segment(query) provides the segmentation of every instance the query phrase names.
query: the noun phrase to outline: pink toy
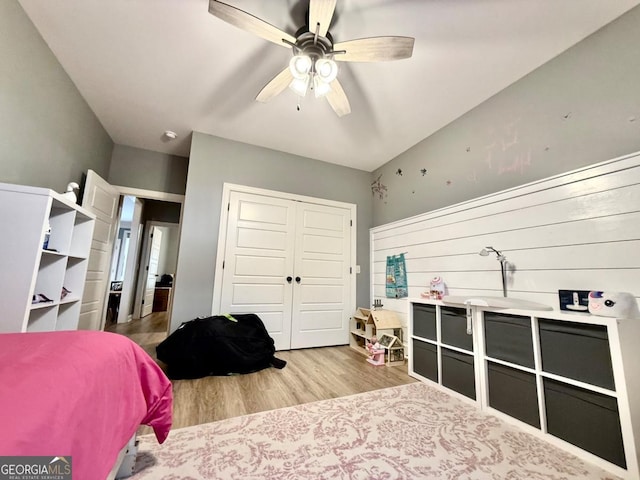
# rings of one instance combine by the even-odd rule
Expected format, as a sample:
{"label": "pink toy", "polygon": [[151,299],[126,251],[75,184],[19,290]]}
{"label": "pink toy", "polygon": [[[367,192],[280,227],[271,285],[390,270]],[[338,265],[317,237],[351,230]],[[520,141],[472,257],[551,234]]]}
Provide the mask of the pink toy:
{"label": "pink toy", "polygon": [[377,340],[377,337],[373,336],[370,341],[367,341],[366,347],[370,355],[367,361],[373,365],[379,366],[381,365],[385,365],[385,350],[382,348]]}
{"label": "pink toy", "polygon": [[441,300],[445,294],[446,290],[445,283],[441,277],[438,276],[433,278],[430,282],[430,295],[432,299]]}
{"label": "pink toy", "polygon": [[441,300],[446,293],[446,286],[443,280],[440,276],[436,276],[431,279],[429,287],[429,291],[421,293],[421,297],[433,299],[437,300]]}

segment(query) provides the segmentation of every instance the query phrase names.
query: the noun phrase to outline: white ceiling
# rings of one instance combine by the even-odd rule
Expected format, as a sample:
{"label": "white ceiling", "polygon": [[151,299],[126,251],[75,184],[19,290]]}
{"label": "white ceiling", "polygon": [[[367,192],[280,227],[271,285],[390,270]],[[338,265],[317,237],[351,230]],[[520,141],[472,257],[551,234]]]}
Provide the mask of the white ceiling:
{"label": "white ceiling", "polygon": [[[288,90],[265,105],[253,100],[262,87],[287,65],[291,51],[225,23],[208,13],[208,0],[18,0],[115,143],[188,157],[192,130],[367,171],[372,171],[638,4],[636,0],[339,0],[330,32],[336,42],[371,36],[396,35],[416,37],[413,58],[393,62],[340,64],[339,79],[351,103],[352,113],[339,119],[325,100],[306,96],[297,112],[295,94]],[[292,34],[303,24],[309,0],[224,0]],[[170,142],[162,137],[165,130],[174,130],[180,137]]]}

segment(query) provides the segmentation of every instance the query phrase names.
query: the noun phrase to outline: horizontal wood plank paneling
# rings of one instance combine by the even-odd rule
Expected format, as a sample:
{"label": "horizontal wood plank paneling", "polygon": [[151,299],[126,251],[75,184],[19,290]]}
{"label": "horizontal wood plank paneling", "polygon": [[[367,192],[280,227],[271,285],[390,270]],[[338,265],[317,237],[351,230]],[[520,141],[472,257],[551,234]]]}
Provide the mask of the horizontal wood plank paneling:
{"label": "horizontal wood plank paneling", "polygon": [[[629,286],[638,280],[640,267],[625,269],[572,269],[518,270],[507,273],[507,287],[514,297],[521,297],[520,293],[535,292],[557,294],[558,289],[598,290],[603,288],[602,277],[606,275],[607,279],[605,291],[629,291]],[[447,272],[441,275],[445,280],[450,294],[463,294],[467,290],[492,290],[502,295],[502,284],[498,261],[495,270]],[[435,271],[415,274],[408,272],[410,293],[417,293],[413,296],[419,297],[420,293],[426,290],[426,286],[434,276],[438,276],[442,272]],[[377,283],[384,288],[384,275],[373,276]],[[556,301],[550,306],[557,307]]]}
{"label": "horizontal wood plank paneling", "polygon": [[640,154],[636,153],[529,184],[371,229],[371,300],[381,298],[384,308],[396,311],[406,324],[408,304],[406,300],[385,298],[386,256],[405,253],[410,298],[427,291],[431,277],[442,276],[451,295],[502,295],[500,265],[495,256],[482,257],[477,254],[483,247],[492,246],[505,254],[508,262],[507,289],[510,296],[543,303],[559,309],[557,291],[561,289],[627,291],[640,299]]}
{"label": "horizontal wood plank paneling", "polygon": [[[609,242],[530,249],[509,250],[509,262],[517,267],[519,272],[527,270],[547,270],[556,268],[555,258],[559,256],[564,260],[562,268],[568,270],[583,269],[585,264],[585,257],[589,257],[589,268],[594,269],[617,269],[640,268],[640,258],[630,258],[626,250],[632,249],[640,252],[640,240],[628,240],[624,241]],[[491,271],[499,269],[499,262],[487,262],[486,258],[475,253],[452,256],[420,257],[412,258],[407,272],[412,276],[415,274],[426,273],[462,272],[473,271]],[[385,262],[376,262],[373,267],[375,276],[385,274]]]}
{"label": "horizontal wood plank paneling", "polygon": [[[428,227],[430,241],[448,240],[458,238],[463,238],[472,232],[474,236],[484,236],[502,232],[528,229],[543,226],[551,226],[591,219],[607,217],[640,211],[640,189],[638,185],[618,188],[614,191],[600,192],[588,195],[573,197],[549,203],[540,203],[517,209],[512,209],[490,215],[434,227]],[[391,248],[396,247],[399,240],[406,246],[413,246],[421,244],[425,239],[424,234],[426,230],[418,230],[410,233],[400,234],[394,237],[388,237],[379,241],[380,248]]]}
{"label": "horizontal wood plank paneling", "polygon": [[[530,195],[542,191],[550,191],[559,186],[582,183],[588,180],[609,175],[614,171],[627,175],[634,175],[634,171],[638,165],[638,152],[629,155],[545,179],[464,202],[384,225],[373,228],[380,237],[393,236],[403,227],[414,224],[420,224],[426,220],[435,221],[441,217],[449,218],[444,223],[450,222],[453,214],[463,214],[468,211],[472,211],[481,207],[489,207],[496,205],[505,200],[511,200]],[[478,214],[470,214],[473,219]],[[489,213],[490,209],[482,212]]]}
{"label": "horizontal wood plank paneling", "polygon": [[[413,217],[412,221],[403,220],[398,222],[395,228],[384,230],[385,226],[377,227],[383,229],[379,232],[378,241],[389,237],[393,238],[416,231],[422,231],[424,227],[423,222],[428,219],[430,228],[483,218],[489,218],[493,215],[530,208],[537,205],[551,204],[573,198],[592,195],[605,192],[616,192],[625,188],[636,186],[640,181],[640,171],[628,169],[618,171],[622,174],[612,178],[602,175],[596,177],[584,179],[578,183],[574,181],[551,188],[540,185],[541,189],[527,194],[518,194],[511,198],[502,198],[494,203],[485,203],[477,200],[478,204],[461,210],[458,206],[450,207],[451,211],[439,210],[435,213],[425,214],[423,218]],[[477,210],[482,207],[481,213]],[[627,206],[632,209],[632,204]]]}

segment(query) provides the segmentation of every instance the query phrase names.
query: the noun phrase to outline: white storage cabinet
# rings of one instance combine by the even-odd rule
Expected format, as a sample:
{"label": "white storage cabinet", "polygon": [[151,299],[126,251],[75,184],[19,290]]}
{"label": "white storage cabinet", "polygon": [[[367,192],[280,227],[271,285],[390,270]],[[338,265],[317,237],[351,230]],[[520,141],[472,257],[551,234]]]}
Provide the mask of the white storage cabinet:
{"label": "white storage cabinet", "polygon": [[621,320],[578,313],[471,307],[472,335],[466,335],[467,311],[465,306],[421,299],[409,299],[409,374],[423,381],[432,382],[464,399],[473,401],[477,407],[506,420],[626,479],[640,479],[638,444],[640,440],[640,349],[636,346],[640,335],[640,319]]}
{"label": "white storage cabinet", "polygon": [[[77,328],[95,220],[95,216],[63,196],[49,189],[8,184],[0,184],[0,220],[2,227],[0,242],[0,333],[63,330],[72,330]],[[45,235],[50,228],[50,235],[45,249]],[[39,294],[52,301],[33,301],[42,299]],[[63,289],[68,292],[64,296]]]}

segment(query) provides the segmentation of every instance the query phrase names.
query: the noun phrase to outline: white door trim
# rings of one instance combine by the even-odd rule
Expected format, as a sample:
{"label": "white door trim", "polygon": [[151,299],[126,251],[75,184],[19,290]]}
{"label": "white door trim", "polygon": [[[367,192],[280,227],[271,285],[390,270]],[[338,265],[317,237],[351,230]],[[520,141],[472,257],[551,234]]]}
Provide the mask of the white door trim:
{"label": "white door trim", "polygon": [[126,262],[125,273],[123,280],[123,285],[118,312],[117,323],[126,323],[130,321],[132,317],[131,313],[132,300],[135,293],[135,285],[133,285],[137,267],[138,259],[137,257],[141,240],[142,228],[141,219],[143,204],[140,198],[136,197],[134,203],[134,207],[133,220],[131,225],[129,243]]}
{"label": "white door trim", "polygon": [[356,252],[357,238],[356,205],[348,203],[300,195],[229,183],[224,183],[223,188],[221,206],[219,230],[216,259],[212,305],[212,314],[226,313],[219,311],[222,299],[223,265],[226,247],[228,216],[228,208],[231,192],[247,193],[309,203],[331,206],[347,209],[351,211],[352,229],[350,250],[351,286],[351,294],[348,303],[354,312],[356,308]]}
{"label": "white door trim", "polygon": [[147,199],[179,203],[183,204],[185,199],[184,195],[162,192],[115,185],[111,185],[124,196],[132,196]]}

